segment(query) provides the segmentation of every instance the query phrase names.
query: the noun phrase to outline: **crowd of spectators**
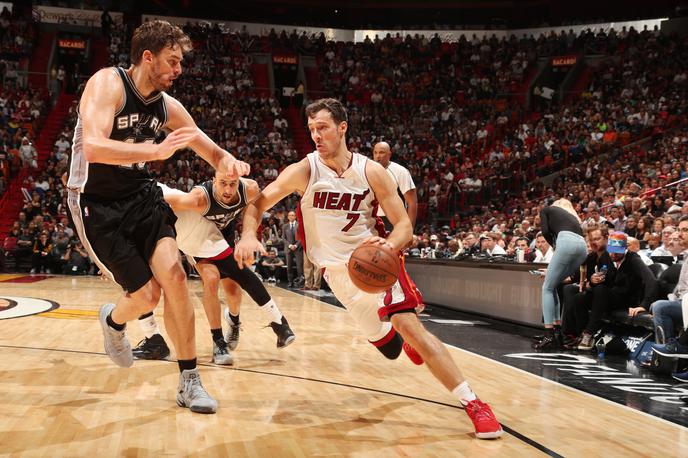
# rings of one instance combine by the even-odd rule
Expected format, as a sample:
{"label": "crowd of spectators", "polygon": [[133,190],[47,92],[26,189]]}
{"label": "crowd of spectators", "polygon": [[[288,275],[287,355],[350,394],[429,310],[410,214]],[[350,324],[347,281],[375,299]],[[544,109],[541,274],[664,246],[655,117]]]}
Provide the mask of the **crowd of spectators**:
{"label": "crowd of spectators", "polygon": [[[546,259],[552,250],[538,234],[538,212],[548,196],[570,196],[585,219],[619,219],[616,229],[633,231],[633,224],[648,229],[638,237],[643,245],[653,243],[668,217],[663,213],[682,205],[685,191],[682,186],[660,191],[665,209],[645,199],[648,191],[686,176],[686,130],[672,127],[683,125],[686,100],[686,48],[684,40],[650,31],[623,30],[618,33],[567,33],[509,39],[466,37],[455,43],[442,42],[439,38],[388,36],[356,44],[326,42],[324,38],[282,33],[258,37],[190,23],[184,28],[194,41],[195,51],[185,58],[183,74],[170,92],[186,106],[200,127],[225,148],[252,165],[252,175],[263,188],[287,165],[297,159],[287,123],[278,100],[254,92],[250,51],[290,49],[309,52],[318,57],[322,90],[346,100],[350,118],[349,148],[367,154],[377,140],[390,141],[396,162],[408,165],[419,191],[419,228],[409,255],[429,257],[457,257],[482,251],[514,255],[521,245],[525,260]],[[561,105],[553,104],[541,112],[527,113],[511,98],[538,57],[577,51],[609,54],[609,59],[592,73],[589,87],[580,97]],[[212,177],[212,169],[199,157],[186,150],[167,161],[150,165],[154,176],[162,182],[185,191]],[[45,170],[25,184],[29,194],[35,194],[38,183],[48,183],[44,194],[38,191],[39,201],[63,199],[59,177],[65,168],[73,117],[56,143]],[[281,228],[288,210],[293,209],[297,200],[292,196],[264,219],[263,241],[283,250]],[[109,52],[112,65],[129,65],[127,30],[115,27],[110,32]],[[651,147],[621,148],[626,143],[649,134],[655,136]],[[547,186],[531,179],[559,169],[560,176]],[[54,219],[58,216],[49,205],[42,205]],[[32,166],[28,151],[23,165]],[[47,234],[55,237],[57,223]]]}
{"label": "crowd of spectators", "polygon": [[[527,182],[589,157],[629,143],[633,140],[685,123],[685,103],[687,61],[685,39],[647,31],[624,31],[620,33],[600,34],[582,33],[577,40],[563,40],[556,36],[500,41],[511,44],[515,54],[504,54],[497,38],[443,44],[434,55],[426,39],[419,38],[394,42],[390,37],[366,44],[332,44],[322,57],[323,87],[347,100],[350,113],[350,149],[368,153],[376,141],[385,140],[391,144],[397,161],[408,165],[418,185],[420,220],[426,215],[445,215],[453,209],[468,209],[487,200],[503,201]],[[484,61],[513,69],[512,55],[519,55],[519,46],[524,46],[520,63],[525,68],[533,55],[579,47],[610,53],[608,61],[593,71],[589,88],[571,102],[551,105],[541,112],[525,113],[505,99],[499,104],[493,99],[482,101],[473,84],[477,78],[455,74],[454,59],[465,61],[465,54],[478,57],[485,51]],[[397,70],[411,60],[417,78],[432,74],[434,79],[426,91],[422,80],[406,82],[407,73]],[[462,71],[479,71],[481,65],[461,66]],[[369,73],[367,66],[379,67],[383,70]],[[440,81],[444,75],[453,75],[450,82]],[[429,57],[412,59],[407,56],[423,56],[423,52]],[[494,79],[500,72],[489,69]],[[491,87],[500,86],[491,79]],[[376,74],[374,80],[364,75]]]}
{"label": "crowd of spectators", "polygon": [[0,14],[0,197],[8,186],[10,178],[23,166],[35,166],[36,151],[33,145],[35,134],[40,126],[40,121],[46,110],[45,101],[42,94],[27,87],[26,73],[21,71],[26,66],[36,39],[36,28],[33,22],[24,18],[14,17],[5,6]]}

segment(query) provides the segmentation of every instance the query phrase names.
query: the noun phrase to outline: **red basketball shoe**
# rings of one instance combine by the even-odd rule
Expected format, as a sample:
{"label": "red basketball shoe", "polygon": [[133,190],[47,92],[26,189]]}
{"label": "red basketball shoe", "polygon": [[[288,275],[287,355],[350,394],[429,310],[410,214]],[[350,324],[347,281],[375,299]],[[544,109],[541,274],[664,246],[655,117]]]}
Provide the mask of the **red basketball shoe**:
{"label": "red basketball shoe", "polygon": [[488,404],[484,403],[478,399],[471,401],[464,407],[467,414],[472,421],[474,425],[476,433],[476,437],[480,439],[493,439],[498,438],[504,433],[502,428]]}
{"label": "red basketball shoe", "polygon": [[402,347],[405,352],[410,360],[416,365],[420,365],[424,364],[424,360],[423,359],[420,355],[412,346],[405,342],[404,342]]}

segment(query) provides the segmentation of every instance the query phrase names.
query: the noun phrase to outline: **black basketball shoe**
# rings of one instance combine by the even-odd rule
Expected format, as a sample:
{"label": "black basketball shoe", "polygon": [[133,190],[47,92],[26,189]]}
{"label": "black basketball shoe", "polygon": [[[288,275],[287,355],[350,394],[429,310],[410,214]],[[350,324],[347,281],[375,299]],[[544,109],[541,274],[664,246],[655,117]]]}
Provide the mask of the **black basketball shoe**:
{"label": "black basketball shoe", "polygon": [[144,338],[132,351],[134,358],[138,359],[153,360],[161,360],[165,359],[170,355],[170,351],[163,337],[159,334],[155,334],[150,338]]}
{"label": "black basketball shoe", "polygon": [[285,317],[283,316],[280,324],[271,321],[270,325],[277,336],[277,348],[280,349],[285,347],[292,343],[295,339],[295,336],[288,323]]}

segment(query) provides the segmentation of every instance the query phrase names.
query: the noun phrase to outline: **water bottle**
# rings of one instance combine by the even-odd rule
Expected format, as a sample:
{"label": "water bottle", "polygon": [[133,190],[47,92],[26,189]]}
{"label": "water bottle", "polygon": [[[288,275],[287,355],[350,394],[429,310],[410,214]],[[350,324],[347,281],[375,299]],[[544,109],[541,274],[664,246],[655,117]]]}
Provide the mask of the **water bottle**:
{"label": "water bottle", "polygon": [[604,337],[600,337],[597,342],[596,344],[596,348],[599,360],[600,359],[604,359],[605,357],[605,349],[606,345],[604,339]]}

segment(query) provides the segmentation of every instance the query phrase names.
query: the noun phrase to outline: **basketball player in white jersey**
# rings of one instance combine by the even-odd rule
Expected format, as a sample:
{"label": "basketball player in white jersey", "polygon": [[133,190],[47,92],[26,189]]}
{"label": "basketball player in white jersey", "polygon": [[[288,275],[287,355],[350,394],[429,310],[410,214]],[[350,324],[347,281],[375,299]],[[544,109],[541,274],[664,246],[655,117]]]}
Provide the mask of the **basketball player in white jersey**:
{"label": "basketball player in white jersey", "polygon": [[[306,252],[313,263],[325,269],[325,278],[337,298],[345,306],[370,342],[390,360],[400,355],[404,341],[419,353],[433,375],[454,395],[473,421],[477,437],[483,439],[500,437],[503,432],[489,406],[478,399],[464,378],[444,345],[422,326],[415,309],[421,305],[403,270],[396,284],[384,294],[368,294],[355,287],[348,276],[347,263],[355,248],[364,243],[386,245],[396,252],[406,246],[412,238],[411,223],[397,194],[395,184],[382,166],[361,155],[349,152],[346,146],[347,116],[344,106],[336,99],[321,99],[309,105],[306,109],[311,137],[318,149],[299,162],[288,166],[274,182],[270,183],[256,200],[245,209],[242,237],[235,250],[235,257],[240,264],[253,261],[255,251],[265,251],[256,237],[255,232],[263,213],[292,192],[302,194],[301,202]],[[376,236],[374,209],[377,201],[382,207],[394,228],[386,239]]]}
{"label": "basketball player in white jersey", "polygon": [[[191,49],[191,40],[180,28],[165,21],[147,21],[135,30],[131,42],[131,68],[114,67],[101,69],[88,80],[80,101],[69,163],[68,198],[71,219],[82,242],[101,271],[121,286],[124,292],[116,304],[104,304],[99,317],[104,336],[106,353],[120,367],[130,367],[133,363],[132,349],[125,333],[126,323],[155,309],[164,290],[164,313],[166,326],[176,350],[180,372],[177,405],[202,413],[216,413],[217,403],[204,389],[196,366],[195,323],[184,271],[180,263],[173,225],[175,217],[149,173],[146,162],[167,159],[177,150],[190,147],[217,170],[235,177],[248,174],[249,167],[218,146],[198,128],[187,110],[175,99],[165,93],[181,73],[183,54]],[[154,144],[156,136],[164,129],[171,132],[162,143]]]}
{"label": "basketball player in white jersey", "polygon": [[[188,193],[159,184],[163,191],[165,199],[171,206],[178,218],[175,224],[177,244],[179,248],[195,266],[203,282],[203,296],[202,301],[210,327],[213,343],[213,360],[214,364],[229,365],[233,364],[232,350],[237,348],[239,336],[239,314],[242,295],[241,289],[245,290],[256,303],[277,336],[277,348],[283,348],[292,343],[295,337],[287,321],[255,273],[248,268],[239,269],[233,256],[234,221],[249,202],[258,196],[260,189],[255,181],[247,178],[235,178],[216,173],[213,179],[195,187]],[[146,337],[134,350],[134,355],[140,359],[163,359],[170,353],[152,314],[138,319]],[[226,338],[222,333],[221,312],[219,289],[221,284],[230,307],[226,314],[229,327]]]}
{"label": "basketball player in white jersey", "polygon": [[[412,225],[412,230],[414,229],[417,215],[417,195],[416,188],[411,175],[407,168],[395,162],[391,161],[391,148],[387,142],[377,142],[373,148],[373,159],[384,167],[397,186],[397,190],[406,205],[406,210]],[[382,218],[385,225],[385,230],[391,230],[391,226],[382,209],[378,208],[377,216]]]}

